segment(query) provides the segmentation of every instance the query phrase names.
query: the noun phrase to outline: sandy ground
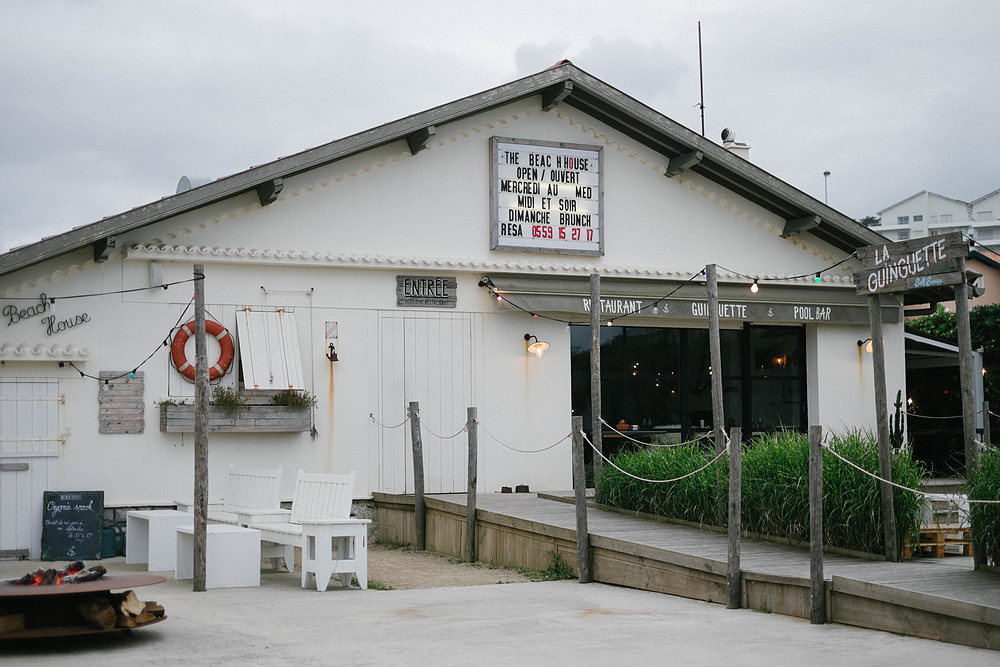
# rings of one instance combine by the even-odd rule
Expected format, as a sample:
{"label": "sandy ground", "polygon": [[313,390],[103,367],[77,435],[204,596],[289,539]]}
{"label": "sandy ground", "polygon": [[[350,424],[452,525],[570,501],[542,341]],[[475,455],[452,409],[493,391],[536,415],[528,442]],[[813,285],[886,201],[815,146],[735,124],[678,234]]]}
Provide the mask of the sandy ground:
{"label": "sandy ground", "polygon": [[393,549],[373,542],[369,548],[369,587],[375,589],[388,589],[397,590],[516,583],[521,583],[539,579],[537,573],[531,577],[510,569],[500,568],[480,563],[469,564],[437,553],[415,551],[409,547]]}

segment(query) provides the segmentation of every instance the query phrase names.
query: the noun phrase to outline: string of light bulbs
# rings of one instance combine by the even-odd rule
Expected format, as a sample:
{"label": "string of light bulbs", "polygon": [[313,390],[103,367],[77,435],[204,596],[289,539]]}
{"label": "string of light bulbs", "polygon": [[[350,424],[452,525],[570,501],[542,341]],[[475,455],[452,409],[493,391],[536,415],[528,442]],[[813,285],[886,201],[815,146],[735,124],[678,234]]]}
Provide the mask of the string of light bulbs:
{"label": "string of light bulbs", "polygon": [[[582,325],[588,323],[571,320],[566,320],[538,313],[527,309],[499,293],[488,276],[479,281],[479,286],[484,287],[500,302],[505,303],[517,310],[529,314],[534,319],[544,319],[570,325]],[[700,276],[704,276],[704,270],[694,274],[667,294],[633,312],[621,315],[616,318],[600,319],[601,323],[612,327],[615,320],[636,315],[649,308],[654,309],[682,288]]]}
{"label": "string of light bulbs", "polygon": [[[769,280],[794,280],[813,276],[816,283],[822,282],[822,274],[839,266],[857,256],[857,250],[842,259],[820,270],[776,279],[764,278],[743,273],[718,265],[719,268],[727,271],[731,274],[752,281],[750,288],[751,293],[757,294],[759,290],[759,282]],[[544,319],[570,325],[580,325],[588,323],[571,320],[567,320],[537,313],[524,307],[499,293],[493,283],[487,276],[479,281],[479,286],[486,287],[492,296],[511,307],[522,312],[529,314],[534,319]],[[613,318],[601,319],[601,323],[612,327],[615,321],[619,321],[624,318],[639,315],[646,309],[655,309],[664,301],[700,276],[705,277],[705,270],[701,270],[690,277],[667,294],[633,312],[623,314]]]}
{"label": "string of light bulbs", "polygon": [[819,283],[822,281],[822,273],[829,271],[845,263],[856,256],[858,251],[856,250],[841,260],[831,265],[820,270],[797,275],[785,276],[779,279],[763,278],[759,276],[748,275],[720,265],[717,267],[727,271],[732,274],[752,281],[750,288],[751,293],[756,294],[759,290],[759,282],[770,280],[793,280],[810,277],[814,277],[814,282]]}
{"label": "string of light bulbs", "polygon": [[159,285],[102,292],[70,295],[51,296],[44,294],[40,297],[0,297],[0,300],[25,301],[39,301],[41,297],[51,305],[55,305],[56,299],[61,300],[96,297],[131,293],[148,290],[159,289],[167,290],[171,286],[205,279],[204,274],[198,274],[196,277],[179,281],[176,281]]}
{"label": "string of light bulbs", "polygon": [[[85,373],[74,364],[73,361],[59,362],[60,366],[67,364],[79,373],[81,377],[102,381],[106,384],[113,380],[119,379],[123,377],[134,377],[140,368],[149,361],[163,347],[169,347],[171,337],[178,328],[184,319],[194,300],[194,296],[185,307],[175,324],[171,327],[167,336],[143,361],[138,364],[131,370],[109,378],[103,378]],[[203,275],[197,279],[204,279]]]}

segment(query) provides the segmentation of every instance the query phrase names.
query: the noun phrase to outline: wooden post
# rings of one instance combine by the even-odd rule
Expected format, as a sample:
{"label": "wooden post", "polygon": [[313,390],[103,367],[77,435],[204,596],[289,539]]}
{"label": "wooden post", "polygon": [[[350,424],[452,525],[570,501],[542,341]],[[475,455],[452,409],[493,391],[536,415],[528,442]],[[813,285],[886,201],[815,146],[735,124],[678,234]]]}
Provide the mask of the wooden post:
{"label": "wooden post", "polygon": [[[983,443],[988,446],[992,444],[991,439],[990,412],[990,405],[989,401],[984,400],[982,409],[983,421]],[[982,549],[974,549],[973,553],[974,565],[974,570],[984,570],[987,563],[985,555]]]}
{"label": "wooden post", "polygon": [[[873,365],[879,465],[879,476],[883,479],[891,482],[891,453],[889,436],[883,331],[880,302],[878,294],[869,294],[868,304],[873,350]],[[880,481],[881,511],[883,521],[885,557],[890,562],[898,562],[899,554],[897,546],[892,485]]]}
{"label": "wooden post", "polygon": [[413,459],[414,494],[415,498],[414,511],[416,549],[422,551],[426,549],[426,511],[424,495],[424,472],[419,410],[419,403],[415,401],[409,403],[409,410]]}
{"label": "wooden post", "polygon": [[[979,465],[979,450],[976,444],[974,376],[972,351],[968,283],[964,280],[955,286],[955,311],[958,337],[960,378],[962,404],[964,448],[966,461],[966,479],[970,478]],[[965,261],[963,257],[960,264],[960,272],[965,275]]]}
{"label": "wooden post", "polygon": [[572,416],[573,444],[573,471],[575,498],[578,577],[580,583],[587,583],[591,581],[589,540],[584,462],[583,416]]}
{"label": "wooden post", "polygon": [[713,421],[716,455],[725,449],[724,432],[724,411],[719,317],[717,268],[715,264],[708,264],[705,269],[708,292],[709,342],[710,350],[712,405]]}
{"label": "wooden post", "polygon": [[984,400],[982,409],[983,421],[983,443],[988,446],[992,444],[991,439],[990,412],[990,406],[989,401]]}
{"label": "wooden post", "polygon": [[740,427],[731,427],[730,432],[729,481],[728,534],[727,601],[727,609],[741,609],[741,552],[740,548],[741,526],[741,440],[742,436]]}
{"label": "wooden post", "polygon": [[207,428],[209,407],[207,349],[205,318],[204,266],[196,263],[193,268],[194,278],[196,364],[195,365],[195,423],[194,446],[194,504],[193,591],[202,592],[206,590],[207,548],[208,472],[208,447]]}
{"label": "wooden post", "polygon": [[[600,330],[601,322],[601,278],[599,274],[590,274],[590,296],[591,300],[590,317],[591,339],[590,365],[591,391],[591,440],[594,446],[598,451],[603,452],[601,382],[601,334]],[[594,453],[592,460],[592,467],[595,484],[595,501],[601,502],[597,489],[597,482],[603,462],[600,456]]]}
{"label": "wooden post", "polygon": [[822,426],[815,425],[809,427],[809,522],[810,548],[810,623],[823,625],[826,621],[826,605],[823,566],[823,471],[822,444]]}
{"label": "wooden post", "polygon": [[478,439],[477,424],[477,407],[468,407],[467,412],[468,450],[467,495],[466,542],[465,552],[466,562],[476,562],[476,540],[477,462]]}

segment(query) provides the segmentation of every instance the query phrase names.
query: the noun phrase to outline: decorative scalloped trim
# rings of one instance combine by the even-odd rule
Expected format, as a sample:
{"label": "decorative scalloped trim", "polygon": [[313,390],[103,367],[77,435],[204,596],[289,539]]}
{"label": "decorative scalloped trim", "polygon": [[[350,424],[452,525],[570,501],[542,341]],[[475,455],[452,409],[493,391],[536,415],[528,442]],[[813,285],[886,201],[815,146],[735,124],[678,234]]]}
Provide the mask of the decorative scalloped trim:
{"label": "decorative scalloped trim", "polygon": [[[32,281],[26,281],[17,286],[12,286],[0,294],[0,298],[11,298],[26,292],[30,292],[32,297],[38,296],[37,292],[46,285],[51,284],[56,280],[62,278],[66,279],[71,278],[83,271],[87,267],[97,263],[91,259],[78,264],[72,264],[63,269],[57,269]],[[110,256],[124,259],[126,255],[125,249],[121,248],[113,252]],[[60,294],[53,294],[54,298]]]}
{"label": "decorative scalloped trim", "polygon": [[[151,245],[134,244],[129,249],[129,259],[144,260],[170,258],[194,259],[224,263],[233,263],[251,260],[257,263],[280,265],[315,265],[378,269],[395,268],[446,269],[474,272],[502,271],[509,272],[544,272],[565,275],[588,275],[595,273],[610,277],[669,278],[681,278],[685,280],[703,269],[699,268],[686,272],[629,266],[585,265],[562,264],[550,262],[498,261],[478,261],[449,258],[423,258],[377,255],[343,254],[239,248]],[[770,281],[783,280],[791,282],[813,282],[813,277],[789,278],[789,274],[769,274],[757,276]],[[720,272],[719,277],[745,282],[745,276],[730,272]],[[825,275],[824,280],[833,283],[844,282],[853,286],[852,279]]]}
{"label": "decorative scalloped trim", "polygon": [[67,346],[40,344],[33,345],[27,344],[14,345],[9,343],[0,345],[0,359],[23,361],[45,361],[55,359],[74,360],[88,358],[90,354],[88,348],[71,344]]}

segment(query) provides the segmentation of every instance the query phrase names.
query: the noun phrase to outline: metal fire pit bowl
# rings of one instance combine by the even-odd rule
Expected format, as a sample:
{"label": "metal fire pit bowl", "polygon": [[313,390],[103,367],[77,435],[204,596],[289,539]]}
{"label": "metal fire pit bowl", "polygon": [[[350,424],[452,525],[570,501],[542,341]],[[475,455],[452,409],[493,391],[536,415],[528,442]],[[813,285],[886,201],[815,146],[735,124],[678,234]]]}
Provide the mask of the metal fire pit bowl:
{"label": "metal fire pit bowl", "polygon": [[[160,583],[166,580],[164,576],[142,573],[107,574],[99,580],[85,582],[55,585],[22,585],[0,581],[0,605],[9,613],[25,613],[25,629],[0,633],[0,640],[36,638],[91,634],[117,631],[126,633],[133,628],[117,628],[103,629],[85,625],[76,610],[76,605],[84,599],[96,594],[110,597],[112,592]],[[165,615],[136,627],[143,627],[166,619]]]}

